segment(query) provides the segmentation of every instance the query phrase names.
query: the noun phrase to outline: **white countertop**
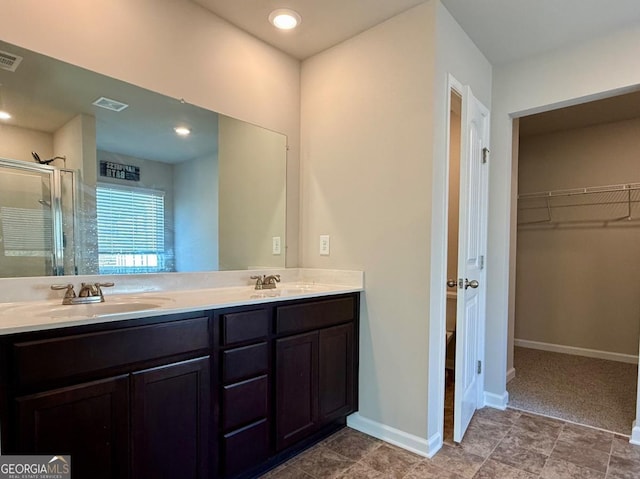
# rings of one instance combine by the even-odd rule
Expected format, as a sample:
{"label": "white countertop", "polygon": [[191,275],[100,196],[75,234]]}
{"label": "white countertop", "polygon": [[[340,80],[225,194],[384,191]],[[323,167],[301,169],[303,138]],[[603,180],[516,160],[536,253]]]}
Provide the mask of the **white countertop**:
{"label": "white countertop", "polygon": [[105,302],[85,305],[61,305],[61,299],[51,299],[36,301],[24,301],[0,303],[0,335],[65,327],[126,320],[146,317],[240,306],[331,295],[362,291],[362,284],[327,284],[296,282],[278,284],[276,289],[268,290],[257,290],[250,286],[217,287],[202,289],[145,292],[129,294],[110,294],[105,288]]}

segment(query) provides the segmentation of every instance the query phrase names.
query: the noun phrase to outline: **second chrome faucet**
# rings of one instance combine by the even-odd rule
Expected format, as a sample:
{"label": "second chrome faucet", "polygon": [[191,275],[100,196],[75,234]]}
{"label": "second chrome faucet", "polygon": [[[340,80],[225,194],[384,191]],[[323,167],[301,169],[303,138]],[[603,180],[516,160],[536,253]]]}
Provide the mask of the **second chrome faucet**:
{"label": "second chrome faucet", "polygon": [[255,288],[256,290],[271,289],[276,289],[276,283],[280,281],[280,275],[265,275],[261,276],[251,276],[250,279],[256,280]]}

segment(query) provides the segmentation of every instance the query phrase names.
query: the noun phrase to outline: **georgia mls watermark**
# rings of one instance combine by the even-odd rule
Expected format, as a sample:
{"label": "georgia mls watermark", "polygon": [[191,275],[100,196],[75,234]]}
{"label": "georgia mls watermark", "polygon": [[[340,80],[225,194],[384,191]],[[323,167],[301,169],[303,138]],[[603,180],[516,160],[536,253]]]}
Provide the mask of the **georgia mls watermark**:
{"label": "georgia mls watermark", "polygon": [[71,461],[69,455],[57,455],[53,456],[49,455],[0,455],[0,479],[71,479]]}

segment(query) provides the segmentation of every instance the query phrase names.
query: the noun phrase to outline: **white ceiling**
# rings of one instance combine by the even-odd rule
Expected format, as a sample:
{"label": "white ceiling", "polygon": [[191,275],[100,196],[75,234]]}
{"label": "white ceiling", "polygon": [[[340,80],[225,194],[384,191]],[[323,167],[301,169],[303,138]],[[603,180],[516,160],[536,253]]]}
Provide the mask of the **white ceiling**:
{"label": "white ceiling", "polygon": [[[222,18],[262,40],[298,59],[304,59],[339,43],[425,1],[426,0],[193,0]],[[298,28],[292,31],[279,31],[268,22],[268,15],[277,8],[290,8],[301,14],[302,22]]]}
{"label": "white ceiling", "polygon": [[[607,33],[640,22],[640,0],[441,0],[445,6],[494,66],[500,64]],[[193,0],[233,24],[281,50],[299,59],[304,59],[326,49],[410,8],[426,0]],[[273,9],[289,7],[300,13],[303,19],[298,29],[290,32],[277,31],[268,21],[268,15]]]}
{"label": "white ceiling", "polygon": [[497,65],[510,62],[516,59],[549,51],[564,45],[575,43],[606,34],[615,30],[626,28],[640,22],[640,0],[441,0],[445,6],[493,65]]}

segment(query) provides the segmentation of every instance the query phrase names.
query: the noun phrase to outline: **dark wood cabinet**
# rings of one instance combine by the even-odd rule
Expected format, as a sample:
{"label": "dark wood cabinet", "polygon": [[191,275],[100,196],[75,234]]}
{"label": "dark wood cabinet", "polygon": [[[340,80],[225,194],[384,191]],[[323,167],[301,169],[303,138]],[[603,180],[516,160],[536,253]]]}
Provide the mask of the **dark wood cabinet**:
{"label": "dark wood cabinet", "polygon": [[352,322],[344,325],[324,329],[319,332],[318,362],[319,366],[318,386],[319,396],[319,424],[324,424],[353,412],[356,406],[354,401],[356,384],[354,382],[354,363],[355,359],[354,350],[354,326]]}
{"label": "dark wood cabinet", "polygon": [[74,478],[121,479],[129,477],[128,471],[129,427],[128,419],[129,389],[129,378],[126,375],[16,398],[19,420],[17,451],[33,454],[71,455]]}
{"label": "dark wood cabinet", "polygon": [[276,446],[278,450],[282,450],[308,435],[316,429],[318,420],[318,333],[314,332],[303,334],[276,340],[276,381]]}
{"label": "dark wood cabinet", "polygon": [[269,340],[272,308],[265,306],[253,306],[220,311],[214,314],[214,331],[218,332],[220,339],[214,347],[218,352],[218,369],[221,380],[218,390],[220,409],[218,424],[219,461],[218,468],[219,476],[227,478],[236,477],[259,466],[268,459],[271,451],[271,383],[272,379],[270,354],[271,344]]}
{"label": "dark wood cabinet", "polygon": [[223,477],[233,477],[243,472],[251,469],[259,465],[268,459],[270,451],[270,438],[269,421],[265,418],[248,425],[244,427],[224,434],[221,445],[223,461],[223,465],[222,473]]}
{"label": "dark wood cabinet", "polygon": [[4,400],[8,413],[2,420],[10,432],[3,435],[3,452],[18,454],[67,454],[71,456],[72,476],[80,478],[165,478],[210,479],[211,390],[209,316],[176,315],[157,319],[151,318],[130,321],[124,326],[97,325],[23,334],[1,339],[0,350],[9,368],[0,374],[10,394]]}
{"label": "dark wood cabinet", "polygon": [[323,425],[349,414],[355,410],[354,393],[354,362],[353,323],[349,323],[303,334],[276,340],[276,435],[277,449],[281,450],[299,441]]}
{"label": "dark wood cabinet", "polygon": [[343,295],[283,302],[257,307],[235,308],[214,313],[214,330],[219,338],[214,348],[218,347],[221,404],[218,430],[219,438],[220,476],[226,478],[253,478],[263,464],[273,463],[294,453],[317,438],[344,424],[346,416],[356,410],[357,394],[357,351],[356,336],[359,304],[357,294]]}
{"label": "dark wood cabinet", "polygon": [[132,447],[131,454],[132,474],[134,478],[151,477],[161,479],[196,479],[209,477],[209,433],[210,391],[209,356],[132,373],[131,415],[132,421]]}
{"label": "dark wood cabinet", "polygon": [[348,414],[357,409],[357,357],[359,297],[357,293],[154,317],[0,336],[0,411],[2,454],[71,454],[73,477],[104,479],[174,478],[189,479],[249,479],[285,460],[344,425]]}

